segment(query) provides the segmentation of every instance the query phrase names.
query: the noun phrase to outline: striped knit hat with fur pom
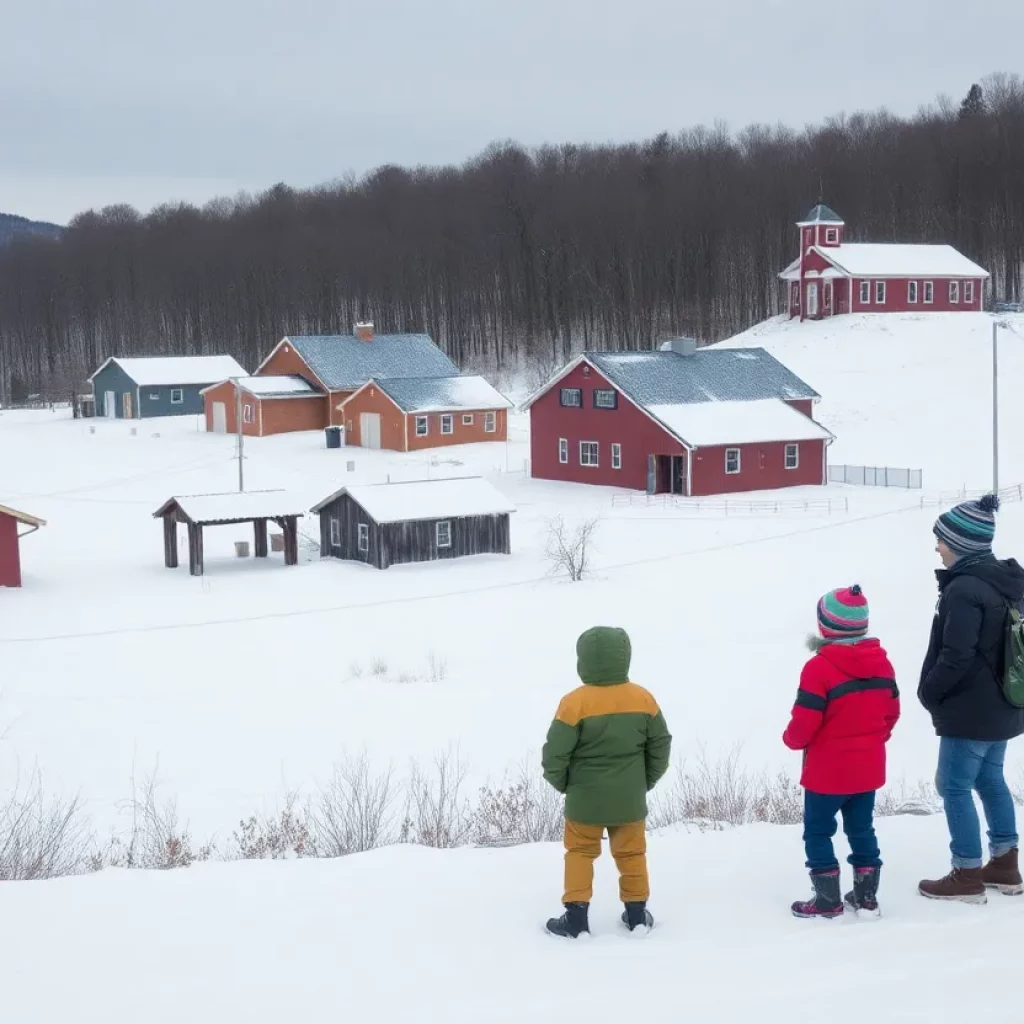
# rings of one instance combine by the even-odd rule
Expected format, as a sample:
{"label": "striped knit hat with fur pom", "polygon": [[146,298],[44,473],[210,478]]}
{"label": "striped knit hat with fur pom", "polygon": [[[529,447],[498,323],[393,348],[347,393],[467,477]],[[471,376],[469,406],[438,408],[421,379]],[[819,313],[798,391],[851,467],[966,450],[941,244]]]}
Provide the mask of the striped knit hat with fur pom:
{"label": "striped knit hat with fur pom", "polygon": [[841,588],[830,591],[821,598],[817,607],[818,628],[822,637],[827,640],[861,639],[867,635],[869,623],[869,608],[868,603],[858,584],[848,588]]}
{"label": "striped knit hat with fur pom", "polygon": [[995,530],[995,514],[1000,504],[998,495],[988,494],[976,501],[965,502],[940,515],[934,526],[934,534],[941,540],[957,555],[962,556],[987,553],[991,551]]}

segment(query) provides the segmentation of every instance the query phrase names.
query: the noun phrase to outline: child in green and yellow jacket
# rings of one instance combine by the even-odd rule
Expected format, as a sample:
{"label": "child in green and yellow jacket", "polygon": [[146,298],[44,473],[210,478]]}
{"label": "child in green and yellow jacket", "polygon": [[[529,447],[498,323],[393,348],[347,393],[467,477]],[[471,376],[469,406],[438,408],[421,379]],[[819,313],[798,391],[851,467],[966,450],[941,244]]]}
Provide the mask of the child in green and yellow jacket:
{"label": "child in green and yellow jacket", "polygon": [[594,861],[600,854],[603,835],[608,832],[611,851],[620,873],[620,896],[626,908],[621,918],[630,931],[651,929],[654,921],[646,906],[649,896],[646,849],[647,794],[668,769],[671,739],[664,717],[651,693],[628,680],[631,655],[630,639],[623,629],[598,627],[586,631],[577,642],[577,671],[584,685],[562,698],[543,749],[544,778],[566,798],[564,914],[547,922],[547,930],[555,935],[574,938],[589,932],[588,911],[592,893]]}

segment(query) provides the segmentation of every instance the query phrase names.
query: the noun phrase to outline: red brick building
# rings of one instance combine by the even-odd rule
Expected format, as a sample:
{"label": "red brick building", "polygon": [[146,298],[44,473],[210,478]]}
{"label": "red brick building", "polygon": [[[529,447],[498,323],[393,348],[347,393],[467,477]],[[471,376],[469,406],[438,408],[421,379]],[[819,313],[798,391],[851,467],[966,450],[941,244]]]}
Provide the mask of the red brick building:
{"label": "red brick building", "polygon": [[983,309],[984,291],[989,273],[949,245],[846,243],[846,224],[831,208],[819,203],[798,225],[800,244],[799,255],[779,276],[786,286],[786,302],[791,318],[816,319],[849,313],[894,312],[975,312]]}
{"label": "red brick building", "polygon": [[698,349],[690,338],[664,344],[660,351],[587,353],[570,363],[525,403],[530,412],[532,477],[595,484],[689,496],[699,496],[826,483],[826,449],[833,436],[810,415],[819,395],[763,349]]}

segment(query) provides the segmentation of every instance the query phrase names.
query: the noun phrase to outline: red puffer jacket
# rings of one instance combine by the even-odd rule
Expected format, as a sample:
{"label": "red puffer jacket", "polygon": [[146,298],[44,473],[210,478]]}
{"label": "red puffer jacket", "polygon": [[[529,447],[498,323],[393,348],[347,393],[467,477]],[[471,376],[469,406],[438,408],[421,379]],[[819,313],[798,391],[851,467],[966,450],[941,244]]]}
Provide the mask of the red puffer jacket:
{"label": "red puffer jacket", "polygon": [[832,795],[851,795],[880,789],[885,783],[885,746],[900,715],[899,693],[893,668],[884,650],[876,639],[866,639],[853,644],[827,643],[808,661],[803,670],[791,721],[782,739],[790,749],[805,751],[801,785],[814,792]]}

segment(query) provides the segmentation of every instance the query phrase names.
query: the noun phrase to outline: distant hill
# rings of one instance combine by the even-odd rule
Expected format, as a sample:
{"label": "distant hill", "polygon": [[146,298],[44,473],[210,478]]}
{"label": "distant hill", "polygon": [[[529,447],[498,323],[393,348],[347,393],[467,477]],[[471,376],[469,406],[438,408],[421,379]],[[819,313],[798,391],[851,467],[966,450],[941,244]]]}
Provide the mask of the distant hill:
{"label": "distant hill", "polygon": [[41,235],[55,238],[60,236],[64,229],[57,225],[45,222],[30,221],[26,218],[10,214],[0,213],[0,245],[5,245],[20,234]]}

